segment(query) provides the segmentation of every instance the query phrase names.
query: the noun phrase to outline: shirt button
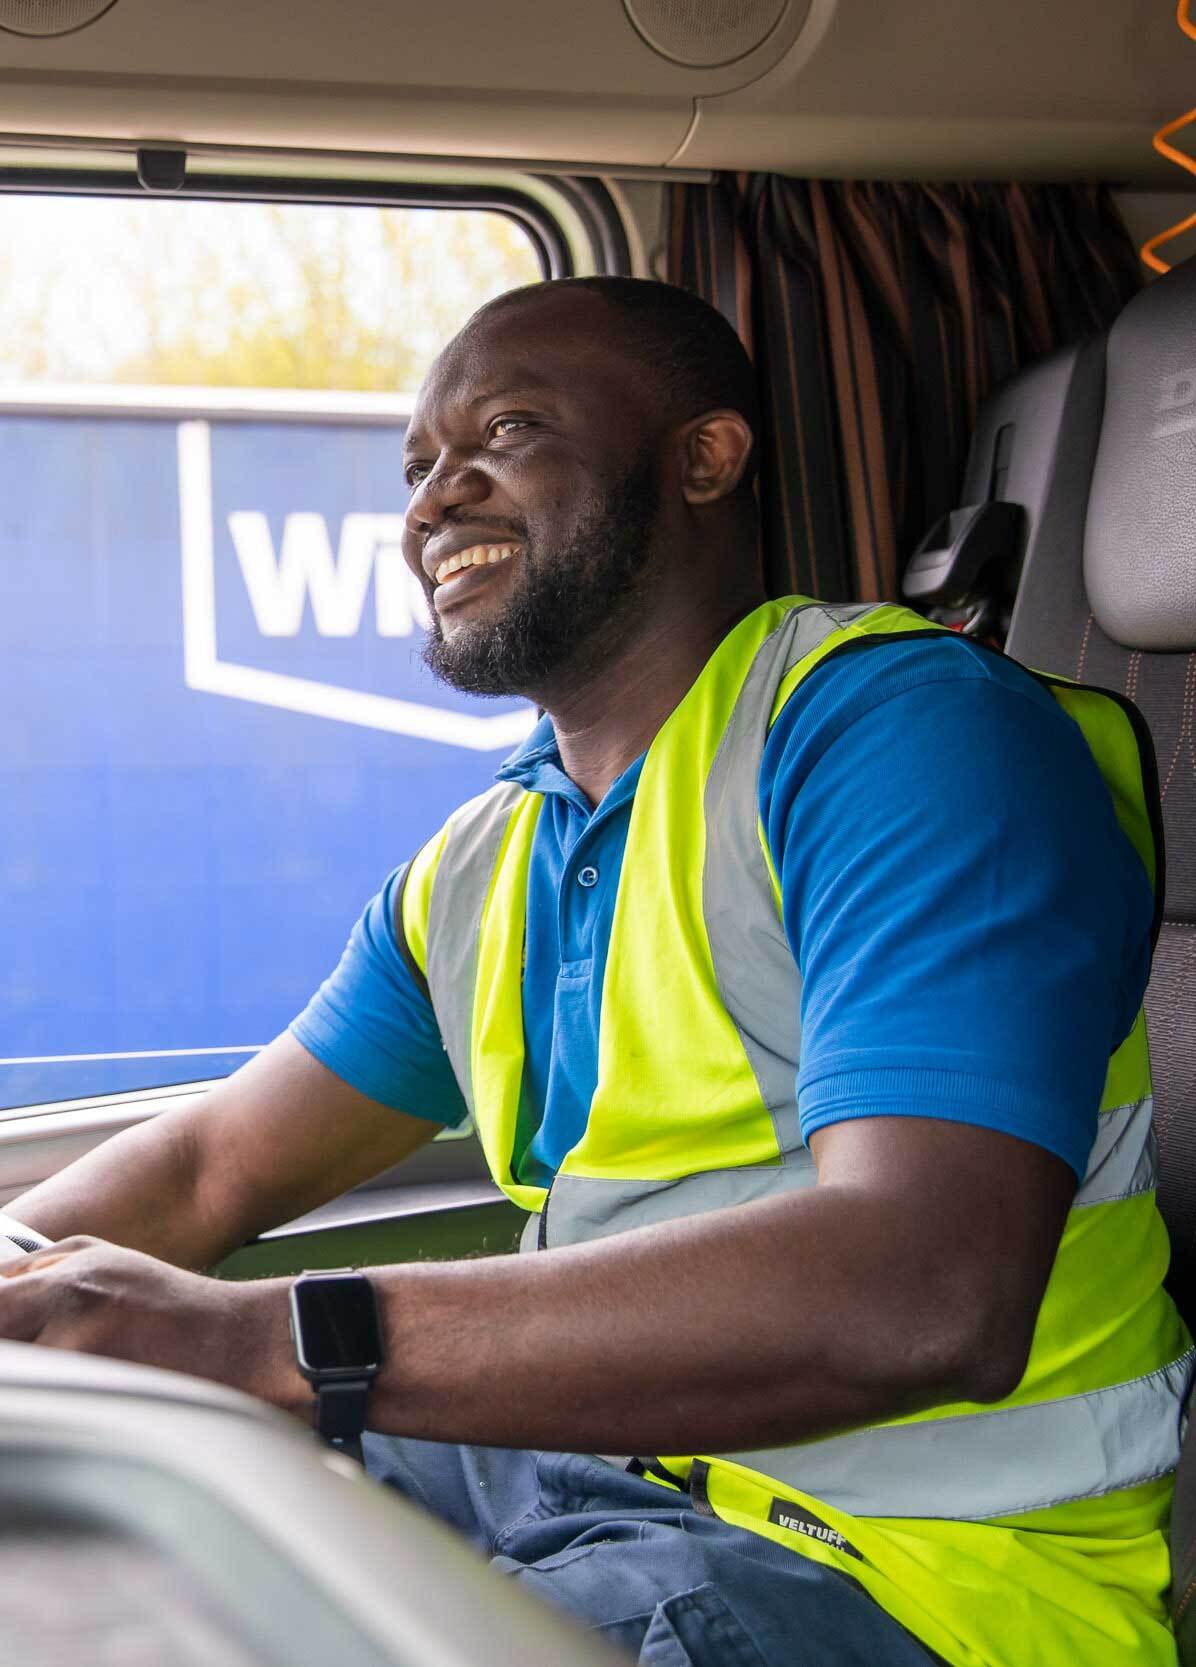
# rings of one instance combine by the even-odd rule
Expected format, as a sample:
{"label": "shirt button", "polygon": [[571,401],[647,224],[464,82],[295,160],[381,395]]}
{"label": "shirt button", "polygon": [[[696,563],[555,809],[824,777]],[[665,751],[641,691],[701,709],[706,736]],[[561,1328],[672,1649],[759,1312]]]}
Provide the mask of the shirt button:
{"label": "shirt button", "polygon": [[586,866],[579,871],[577,877],[578,883],[585,888],[591,888],[598,883],[599,875],[598,869],[593,866]]}

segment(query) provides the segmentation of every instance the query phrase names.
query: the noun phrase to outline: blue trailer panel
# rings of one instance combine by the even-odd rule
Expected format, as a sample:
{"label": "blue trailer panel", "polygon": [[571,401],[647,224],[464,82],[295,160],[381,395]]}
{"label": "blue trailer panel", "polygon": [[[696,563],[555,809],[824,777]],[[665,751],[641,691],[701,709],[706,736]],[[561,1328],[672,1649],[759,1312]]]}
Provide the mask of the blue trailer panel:
{"label": "blue trailer panel", "polygon": [[422,664],[423,598],[402,564],[396,537],[407,497],[400,466],[403,423],[99,410],[58,414],[0,411],[0,784],[5,810],[0,848],[0,1105],[13,1106],[221,1075],[282,1029],[336,961],[355,916],[392,866],[413,854],[456,804],[483,788],[532,721],[525,704],[469,698],[436,684]]}

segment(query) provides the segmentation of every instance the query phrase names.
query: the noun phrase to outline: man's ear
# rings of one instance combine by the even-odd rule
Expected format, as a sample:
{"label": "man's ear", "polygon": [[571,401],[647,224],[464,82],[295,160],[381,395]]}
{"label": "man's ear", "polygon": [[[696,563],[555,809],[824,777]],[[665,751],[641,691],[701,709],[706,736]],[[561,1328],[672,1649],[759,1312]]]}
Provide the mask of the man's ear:
{"label": "man's ear", "polygon": [[682,483],[685,502],[697,506],[714,503],[731,495],[741,482],[749,461],[754,439],[751,429],[740,413],[730,409],[719,409],[708,412],[686,424],[679,433],[682,455]]}

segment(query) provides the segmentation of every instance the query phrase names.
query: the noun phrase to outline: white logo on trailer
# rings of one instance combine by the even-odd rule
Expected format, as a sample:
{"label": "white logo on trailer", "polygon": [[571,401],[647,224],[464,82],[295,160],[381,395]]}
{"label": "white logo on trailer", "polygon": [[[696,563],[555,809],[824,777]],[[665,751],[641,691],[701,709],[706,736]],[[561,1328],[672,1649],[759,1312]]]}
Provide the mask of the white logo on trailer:
{"label": "white logo on trailer", "polygon": [[[185,683],[195,690],[479,751],[491,751],[515,745],[528,734],[536,718],[530,708],[491,716],[451,711],[429,705],[224,661],[217,651],[210,425],[197,419],[178,425]],[[277,556],[265,516],[242,510],[229,517],[230,531],[257,625],[266,637],[296,637],[308,595],[317,629],[324,636],[350,637],[359,630],[372,569],[378,630],[383,636],[406,637],[427,620],[423,594],[406,568],[398,548],[401,516],[353,514],[345,516],[335,557],[324,517],[305,513],[288,515]]]}
{"label": "white logo on trailer", "polygon": [[359,632],[372,573],[374,580],[377,631],[384,637],[406,637],[430,624],[425,594],[405,563],[401,552],[402,516],[351,512],[343,518],[338,550],[334,555],[326,519],[315,512],[295,512],[286,516],[277,556],[267,517],[259,511],[236,511],[228,517],[230,533],[259,631],[267,637],[294,637],[299,634],[308,596],[317,633],[323,637],[353,637]]}

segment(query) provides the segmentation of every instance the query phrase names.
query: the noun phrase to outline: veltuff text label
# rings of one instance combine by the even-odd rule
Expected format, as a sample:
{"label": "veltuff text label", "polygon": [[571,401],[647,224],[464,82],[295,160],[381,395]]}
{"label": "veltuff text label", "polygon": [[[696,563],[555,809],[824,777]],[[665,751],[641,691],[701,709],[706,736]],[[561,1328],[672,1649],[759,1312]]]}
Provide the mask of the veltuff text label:
{"label": "veltuff text label", "polygon": [[773,1524],[806,1537],[818,1540],[832,1548],[860,1560],[862,1555],[841,1533],[792,1501],[773,1498],[769,1513],[769,1521]]}

